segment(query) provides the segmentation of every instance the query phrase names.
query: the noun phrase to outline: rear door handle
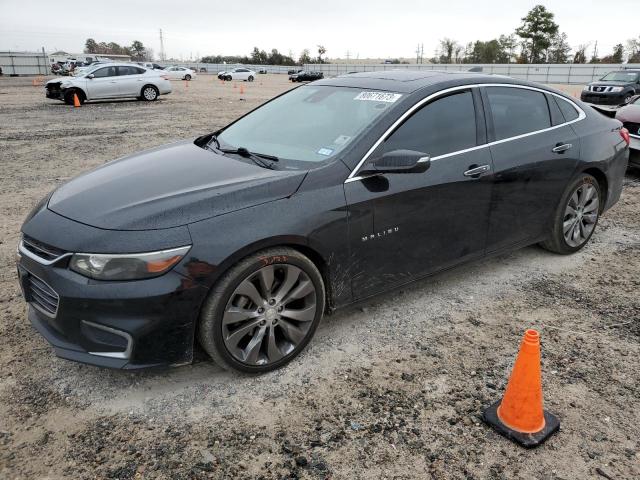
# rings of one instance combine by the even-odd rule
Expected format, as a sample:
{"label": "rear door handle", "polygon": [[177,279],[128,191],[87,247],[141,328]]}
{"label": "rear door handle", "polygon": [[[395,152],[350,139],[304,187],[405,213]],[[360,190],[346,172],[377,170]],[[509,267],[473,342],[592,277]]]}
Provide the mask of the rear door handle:
{"label": "rear door handle", "polygon": [[555,153],[562,153],[572,148],[572,144],[558,144],[551,150]]}
{"label": "rear door handle", "polygon": [[484,173],[488,172],[490,170],[490,166],[488,165],[483,165],[479,166],[471,165],[469,170],[466,171],[462,174],[467,177],[478,177]]}

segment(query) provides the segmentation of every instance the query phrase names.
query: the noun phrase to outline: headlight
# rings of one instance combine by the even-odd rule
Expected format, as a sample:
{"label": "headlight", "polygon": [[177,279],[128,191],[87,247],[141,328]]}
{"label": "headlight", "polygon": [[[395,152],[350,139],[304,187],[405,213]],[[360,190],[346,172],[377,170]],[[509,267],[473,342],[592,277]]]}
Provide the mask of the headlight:
{"label": "headlight", "polygon": [[133,280],[157,277],[167,272],[173,267],[184,257],[191,247],[186,246],[173,249],[153,252],[133,254],[92,254],[82,253],[74,254],[69,262],[70,269],[84,276],[99,280]]}
{"label": "headlight", "polygon": [[590,89],[589,85],[587,85],[583,87],[583,91],[589,91],[589,87]]}
{"label": "headlight", "polygon": [[624,87],[612,87],[611,90],[611,92],[616,92],[616,93],[620,92],[624,90]]}

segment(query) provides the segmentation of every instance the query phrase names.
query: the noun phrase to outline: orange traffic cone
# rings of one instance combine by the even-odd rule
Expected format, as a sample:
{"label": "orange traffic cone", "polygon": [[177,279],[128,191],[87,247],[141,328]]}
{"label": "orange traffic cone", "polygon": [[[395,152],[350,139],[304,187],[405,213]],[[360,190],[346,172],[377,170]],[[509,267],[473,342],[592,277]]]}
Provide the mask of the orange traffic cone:
{"label": "orange traffic cone", "polygon": [[233,87],[234,89],[237,88],[237,84],[235,83],[233,83]]}
{"label": "orange traffic cone", "polygon": [[528,329],[525,334],[502,400],[495,403],[483,411],[483,419],[501,434],[527,448],[538,446],[559,429],[560,423],[556,417],[543,409],[543,400],[540,364],[540,336],[536,330]]}
{"label": "orange traffic cone", "polygon": [[241,84],[239,92],[240,95],[244,94],[244,88]]}
{"label": "orange traffic cone", "polygon": [[74,93],[73,100],[74,109],[75,108],[77,108],[81,106],[81,104],[78,97],[77,93]]}
{"label": "orange traffic cone", "polygon": [[184,84],[185,88],[189,88],[189,82],[186,80],[184,80]]}

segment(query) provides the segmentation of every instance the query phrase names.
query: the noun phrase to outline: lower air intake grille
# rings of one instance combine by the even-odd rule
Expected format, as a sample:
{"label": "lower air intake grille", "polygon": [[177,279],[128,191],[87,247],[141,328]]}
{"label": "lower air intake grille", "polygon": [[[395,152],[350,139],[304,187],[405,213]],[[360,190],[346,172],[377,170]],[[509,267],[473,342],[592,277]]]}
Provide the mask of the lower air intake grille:
{"label": "lower air intake grille", "polygon": [[58,294],[44,282],[38,278],[30,274],[29,274],[25,280],[25,291],[28,301],[41,311],[51,316],[55,316],[57,312],[59,300]]}

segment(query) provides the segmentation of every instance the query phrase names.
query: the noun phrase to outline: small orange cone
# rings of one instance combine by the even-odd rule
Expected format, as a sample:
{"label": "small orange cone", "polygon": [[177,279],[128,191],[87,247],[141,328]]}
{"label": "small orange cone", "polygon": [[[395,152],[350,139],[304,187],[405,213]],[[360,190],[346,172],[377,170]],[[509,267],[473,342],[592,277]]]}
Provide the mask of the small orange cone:
{"label": "small orange cone", "polygon": [[239,92],[241,95],[244,94],[244,88],[241,84]]}
{"label": "small orange cone", "polygon": [[559,429],[560,423],[556,417],[543,409],[543,400],[540,365],[541,361],[540,352],[540,335],[536,330],[528,329],[525,334],[502,400],[495,403],[483,411],[483,419],[501,434],[527,448],[538,446]]}
{"label": "small orange cone", "polygon": [[189,88],[189,82],[186,80],[184,80],[184,84],[185,88]]}
{"label": "small orange cone", "polygon": [[237,84],[235,83],[233,83],[233,87],[234,89],[237,88]]}
{"label": "small orange cone", "polygon": [[77,93],[74,93],[73,100],[74,109],[75,108],[77,108],[81,106]]}

